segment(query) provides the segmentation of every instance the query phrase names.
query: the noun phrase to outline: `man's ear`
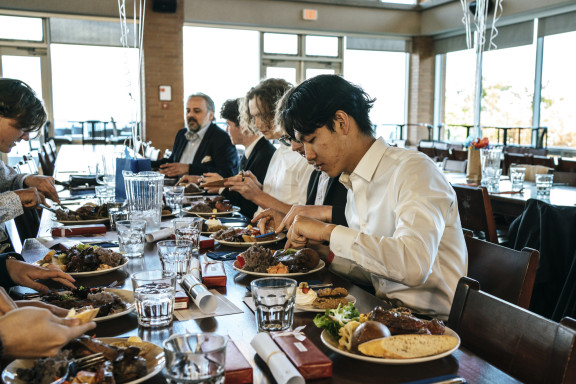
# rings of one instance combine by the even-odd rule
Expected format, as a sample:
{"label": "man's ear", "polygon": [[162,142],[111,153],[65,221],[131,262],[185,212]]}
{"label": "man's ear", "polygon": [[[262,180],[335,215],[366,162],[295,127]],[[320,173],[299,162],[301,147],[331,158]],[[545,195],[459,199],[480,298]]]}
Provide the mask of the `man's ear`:
{"label": "man's ear", "polygon": [[350,120],[348,114],[343,111],[339,110],[335,112],[334,119],[334,127],[335,131],[339,131],[340,129],[346,136],[349,132],[350,126]]}

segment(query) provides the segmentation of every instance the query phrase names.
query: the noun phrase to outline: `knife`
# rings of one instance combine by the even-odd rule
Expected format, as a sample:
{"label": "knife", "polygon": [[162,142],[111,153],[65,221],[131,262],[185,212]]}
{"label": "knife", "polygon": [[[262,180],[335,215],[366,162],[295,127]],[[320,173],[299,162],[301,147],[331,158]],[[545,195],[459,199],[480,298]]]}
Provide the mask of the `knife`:
{"label": "knife", "polygon": [[53,208],[54,207],[49,207],[42,203],[37,206],[40,208],[42,208],[54,213],[57,213],[57,209]]}

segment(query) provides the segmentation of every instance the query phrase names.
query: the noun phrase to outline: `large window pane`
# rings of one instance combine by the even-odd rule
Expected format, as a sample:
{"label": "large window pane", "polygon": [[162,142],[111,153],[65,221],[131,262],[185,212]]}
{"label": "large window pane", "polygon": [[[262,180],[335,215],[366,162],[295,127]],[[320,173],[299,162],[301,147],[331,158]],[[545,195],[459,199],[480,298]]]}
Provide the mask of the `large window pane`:
{"label": "large window pane", "polygon": [[464,141],[466,138],[466,130],[459,125],[473,125],[474,121],[474,103],[475,65],[476,57],[473,50],[462,50],[464,51],[451,52],[446,54],[446,70],[444,119],[445,125],[441,132],[441,139],[452,141]]}
{"label": "large window pane", "polygon": [[338,57],[339,52],[338,49],[338,37],[320,36],[306,36],[306,55],[311,56],[319,56]]}
{"label": "large window pane", "polygon": [[377,134],[382,136],[386,139],[395,139],[394,130],[389,131],[389,127],[382,124],[405,124],[406,71],[406,54],[401,52],[368,51],[364,50],[346,50],[344,58],[344,75],[345,79],[362,87],[371,97],[377,99],[370,113],[371,122],[377,125]]}
{"label": "large window pane", "polygon": [[286,67],[267,67],[265,77],[268,78],[280,78],[285,80],[291,84],[296,86],[296,68]]}
{"label": "large window pane", "polygon": [[[485,52],[483,60],[483,90],[481,120],[482,126],[516,127],[530,127],[532,123],[532,108],[534,84],[535,48],[531,45]],[[531,141],[531,135],[529,130],[522,130],[522,135],[519,139],[516,131],[511,133],[508,137],[507,144],[516,144],[529,145]],[[490,136],[487,131],[486,135]]]}
{"label": "large window pane", "polygon": [[33,41],[43,41],[43,28],[42,19],[40,18],[6,16],[0,15],[0,39],[22,40]]}
{"label": "large window pane", "polygon": [[264,33],[264,53],[277,54],[298,54],[298,36],[294,34],[286,34],[268,33]]}
{"label": "large window pane", "polygon": [[130,48],[51,44],[53,93],[53,104],[56,129],[70,125],[72,121],[82,121],[93,120],[108,121],[112,118],[119,123],[120,127],[132,121],[138,121],[140,108],[139,91],[139,86],[137,82],[138,63],[138,50]]}
{"label": "large window pane", "polygon": [[576,73],[573,66],[576,61],[576,52],[573,48],[576,44],[576,32],[562,34],[545,37],[544,44],[544,56],[542,82],[541,125],[548,127],[548,146],[576,147],[576,91]]}
{"label": "large window pane", "polygon": [[[194,27],[184,27],[184,88],[185,96],[197,92],[203,92],[209,95],[214,101],[216,105],[216,118],[219,119],[220,107],[225,100],[244,96],[248,90],[259,82],[259,32],[243,30]],[[218,55],[213,54],[217,51]]]}

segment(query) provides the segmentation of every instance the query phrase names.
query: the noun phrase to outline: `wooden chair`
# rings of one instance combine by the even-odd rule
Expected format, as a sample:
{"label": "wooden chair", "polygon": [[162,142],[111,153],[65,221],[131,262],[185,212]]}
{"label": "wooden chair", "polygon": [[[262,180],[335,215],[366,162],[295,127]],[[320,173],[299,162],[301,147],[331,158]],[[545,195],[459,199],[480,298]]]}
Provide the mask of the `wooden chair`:
{"label": "wooden chair", "polygon": [[436,149],[433,147],[424,147],[419,145],[417,148],[418,150],[419,151],[427,155],[434,160],[436,160]]}
{"label": "wooden chair", "polygon": [[556,168],[557,171],[564,172],[576,172],[576,160],[571,160],[559,157],[558,160],[558,164]]}
{"label": "wooden chair", "polygon": [[454,160],[463,161],[468,159],[468,151],[466,150],[460,150],[453,148],[451,150],[451,154],[450,159]]}
{"label": "wooden chair", "polygon": [[459,282],[454,298],[448,322],[448,326],[459,334],[463,346],[475,354],[522,382],[542,384],[567,384],[576,382],[576,320],[565,316],[559,324],[479,290],[479,283],[464,276]]}
{"label": "wooden chair", "polygon": [[442,161],[445,159],[449,159],[450,155],[450,153],[449,149],[444,149],[434,148],[436,153],[437,161]]}
{"label": "wooden chair", "polygon": [[534,155],[532,158],[532,164],[535,165],[539,165],[548,167],[554,169],[557,167],[554,158],[545,156]]}
{"label": "wooden chair", "polygon": [[445,158],[443,167],[445,172],[457,172],[464,173],[466,172],[467,164],[467,160],[460,161],[458,160],[446,159]]}
{"label": "wooden chair", "polygon": [[526,309],[529,307],[540,256],[538,251],[526,247],[519,251],[488,242],[469,236],[465,236],[468,253],[468,277],[478,281],[483,290],[501,299]]}
{"label": "wooden chair", "polygon": [[47,143],[44,143],[41,148],[39,154],[39,160],[43,175],[52,176],[54,172],[55,159],[52,159],[49,153],[49,149],[47,147]]}
{"label": "wooden chair", "polygon": [[566,172],[554,171],[553,174],[554,175],[553,179],[553,183],[561,184],[565,184],[569,186],[576,186],[576,172]]}
{"label": "wooden chair", "polygon": [[483,232],[486,240],[498,244],[498,238],[496,230],[496,226],[488,193],[486,187],[474,187],[454,184],[453,187],[456,193],[458,202],[458,208],[461,222],[463,228],[471,230],[475,232]]}
{"label": "wooden chair", "polygon": [[511,164],[515,164],[519,165],[524,164],[532,165],[532,155],[528,155],[517,153],[504,152],[503,174],[509,175],[509,168]]}

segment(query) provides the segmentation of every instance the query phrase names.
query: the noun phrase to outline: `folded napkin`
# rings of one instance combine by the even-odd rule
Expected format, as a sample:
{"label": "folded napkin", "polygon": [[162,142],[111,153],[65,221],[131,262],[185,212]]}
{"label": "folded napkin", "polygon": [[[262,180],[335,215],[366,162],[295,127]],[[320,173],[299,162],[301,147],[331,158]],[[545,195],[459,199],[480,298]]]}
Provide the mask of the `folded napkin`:
{"label": "folded napkin", "polygon": [[146,234],[146,241],[149,242],[155,242],[160,240],[167,239],[171,237],[173,233],[173,229],[171,227],[167,227],[161,229],[157,231]]}
{"label": "folded napkin", "polygon": [[201,282],[199,278],[199,264],[197,259],[192,259],[191,273],[184,276],[181,283],[182,286],[186,292],[199,309],[204,313],[211,313],[215,311],[218,306],[218,300]]}
{"label": "folded napkin", "polygon": [[269,334],[264,332],[260,332],[251,340],[251,345],[260,357],[268,366],[278,384],[304,384],[305,382],[304,378],[292,364],[284,353],[273,340]]}

